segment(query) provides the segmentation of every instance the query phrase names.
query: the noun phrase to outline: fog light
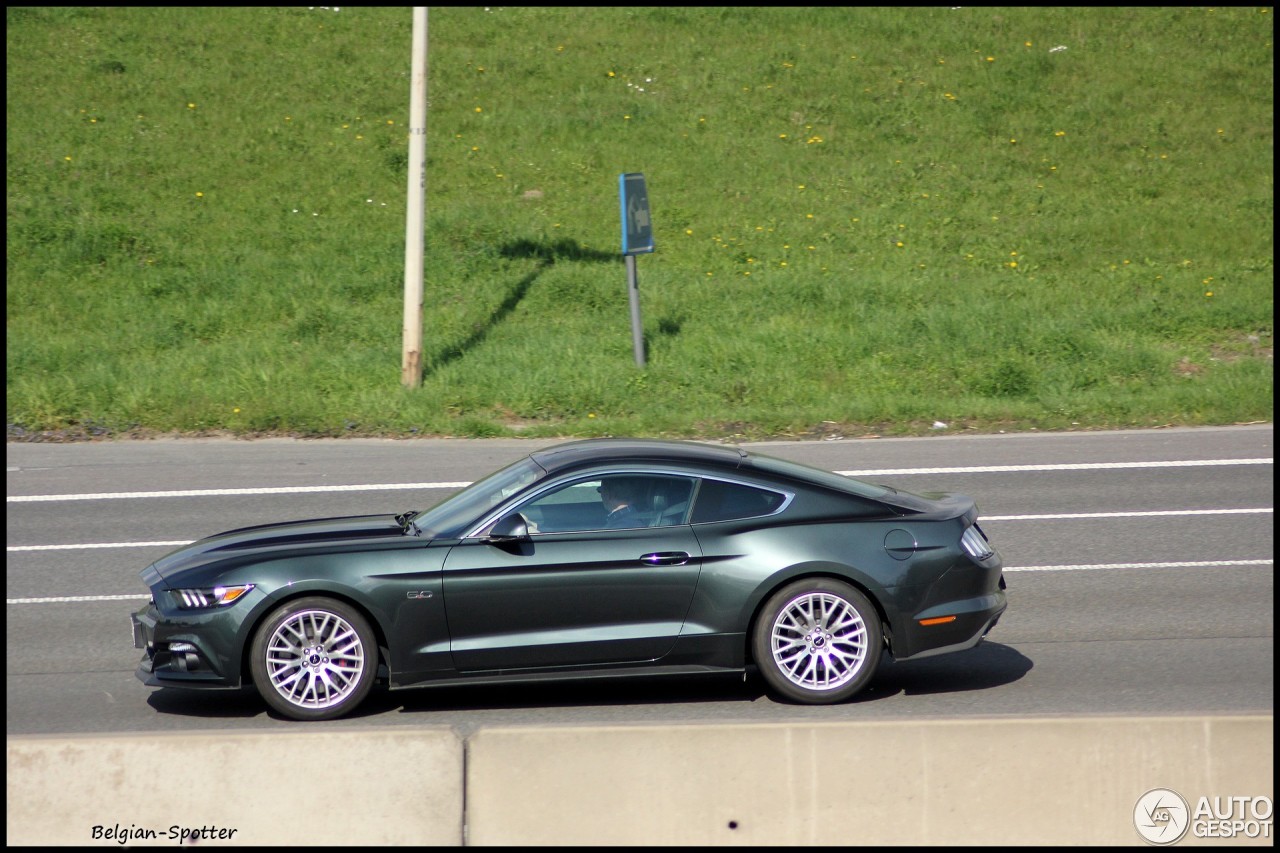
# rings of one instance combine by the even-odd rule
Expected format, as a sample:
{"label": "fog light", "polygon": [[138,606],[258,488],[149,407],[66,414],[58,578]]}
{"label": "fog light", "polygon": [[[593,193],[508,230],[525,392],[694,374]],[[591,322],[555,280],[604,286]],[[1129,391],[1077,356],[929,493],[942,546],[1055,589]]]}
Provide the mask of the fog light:
{"label": "fog light", "polygon": [[168,646],[173,668],[180,672],[194,672],[200,669],[200,658],[196,646],[188,642],[170,642]]}

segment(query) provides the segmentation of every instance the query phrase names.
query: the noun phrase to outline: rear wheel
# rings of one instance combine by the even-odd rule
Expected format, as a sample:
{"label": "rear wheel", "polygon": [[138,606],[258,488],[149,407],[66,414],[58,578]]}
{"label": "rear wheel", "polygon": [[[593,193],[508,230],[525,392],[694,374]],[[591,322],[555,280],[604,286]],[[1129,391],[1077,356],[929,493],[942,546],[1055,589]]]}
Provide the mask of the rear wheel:
{"label": "rear wheel", "polygon": [[807,578],[789,584],[770,597],[759,615],[752,634],[754,659],[768,686],[781,697],[803,704],[830,704],[848,699],[865,687],[877,669],[883,649],[882,624],[877,612],[866,596],[847,583],[829,578]]}
{"label": "rear wheel", "polygon": [[374,634],[366,619],[352,607],[337,600],[320,597],[309,597],[288,602],[270,614],[257,631],[251,649],[251,671],[255,686],[266,702],[277,711],[295,720],[322,720],[336,718],[349,712],[362,702],[373,685],[377,667],[377,647]]}

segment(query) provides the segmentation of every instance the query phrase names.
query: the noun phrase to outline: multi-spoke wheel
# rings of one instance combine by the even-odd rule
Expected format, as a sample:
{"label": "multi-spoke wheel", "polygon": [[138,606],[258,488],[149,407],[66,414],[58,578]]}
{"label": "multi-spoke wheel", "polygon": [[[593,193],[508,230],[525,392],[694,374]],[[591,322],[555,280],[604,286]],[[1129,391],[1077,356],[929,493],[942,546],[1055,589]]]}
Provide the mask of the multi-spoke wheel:
{"label": "multi-spoke wheel", "polygon": [[288,602],[272,613],[257,631],[251,650],[251,671],[256,688],[270,706],[285,715],[298,720],[322,720],[341,716],[356,707],[369,692],[376,674],[378,651],[374,635],[367,621],[352,607],[333,599],[310,597]]}
{"label": "multi-spoke wheel", "polygon": [[767,683],[776,693],[792,701],[808,704],[825,704],[838,702],[853,696],[869,682],[878,666],[883,648],[882,625],[876,610],[865,596],[849,584],[829,578],[809,578],[797,581],[782,588],[767,601],[756,622],[752,636],[754,660]]}

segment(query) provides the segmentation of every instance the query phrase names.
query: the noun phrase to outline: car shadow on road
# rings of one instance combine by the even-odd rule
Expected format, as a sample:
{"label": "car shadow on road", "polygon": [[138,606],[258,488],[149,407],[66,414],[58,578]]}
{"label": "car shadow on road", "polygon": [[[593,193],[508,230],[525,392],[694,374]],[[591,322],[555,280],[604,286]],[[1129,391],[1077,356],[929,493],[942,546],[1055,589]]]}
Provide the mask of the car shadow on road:
{"label": "car shadow on road", "polygon": [[[762,699],[779,702],[770,696],[761,677],[751,668],[745,681],[740,674],[697,677],[650,677],[609,681],[584,681],[538,684],[484,685],[433,688],[396,692],[383,691],[372,696],[358,713],[377,714],[395,711],[406,714],[429,714],[434,712],[572,708],[599,706],[665,705],[695,703],[751,703]],[[1032,661],[1011,647],[986,642],[971,650],[917,661],[895,662],[886,654],[872,683],[847,704],[875,702],[898,696],[919,696],[957,692],[976,692],[1007,685],[1020,679],[1034,667]]]}
{"label": "car shadow on road", "polygon": [[970,650],[911,661],[898,662],[886,656],[873,682],[855,701],[881,699],[896,695],[918,696],[958,692],[974,692],[1002,686],[1018,681],[1035,666],[1030,659],[1011,647],[987,641]]}
{"label": "car shadow on road", "polygon": [[[645,706],[716,703],[741,704],[744,708],[761,699],[772,701],[760,676],[750,668],[745,679],[739,674],[689,676],[642,676],[623,679],[449,686],[393,691],[375,689],[359,708],[342,719],[354,720],[394,713],[422,716],[425,723],[432,714],[466,711],[549,711],[570,708]],[[847,704],[871,703],[899,696],[921,696],[957,692],[976,692],[1006,685],[1021,679],[1033,666],[1032,661],[1011,647],[989,642],[970,650],[916,661],[895,662],[886,654],[872,683]],[[215,719],[251,718],[263,715],[282,720],[250,687],[235,691],[196,691],[165,689],[154,691],[147,701],[158,713]]]}
{"label": "car shadow on road", "polygon": [[467,685],[392,692],[382,691],[366,700],[367,710],[374,713],[396,710],[408,714],[474,710],[524,710],[613,706],[663,705],[720,702],[750,702],[763,696],[763,686],[753,677],[744,682],[741,674],[699,676],[652,676],[610,680],[580,680],[559,682],[487,685]]}
{"label": "car shadow on road", "polygon": [[[376,687],[359,707],[341,719],[351,720],[398,712],[411,714],[475,710],[557,709],[577,707],[678,704],[682,703],[750,701],[763,696],[763,687],[754,677],[745,684],[741,674],[694,677],[653,676],[609,681],[592,680],[539,683],[468,685],[389,691],[384,686]],[[235,690],[191,690],[163,688],[153,691],[146,701],[156,712],[169,715],[215,719],[231,719],[263,716],[283,720],[287,718],[270,709],[251,686]]]}
{"label": "car shadow on road", "polygon": [[251,718],[262,714],[266,709],[266,704],[251,686],[238,689],[222,690],[191,690],[172,688],[163,688],[151,691],[146,703],[160,714],[217,719]]}

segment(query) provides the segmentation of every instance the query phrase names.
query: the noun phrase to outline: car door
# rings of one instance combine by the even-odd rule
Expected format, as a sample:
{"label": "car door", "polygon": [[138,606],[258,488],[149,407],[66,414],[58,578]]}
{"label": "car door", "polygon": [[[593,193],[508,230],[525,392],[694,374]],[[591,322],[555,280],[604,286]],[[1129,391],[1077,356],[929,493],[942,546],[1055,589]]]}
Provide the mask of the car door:
{"label": "car door", "polygon": [[528,519],[530,534],[518,542],[494,543],[481,536],[465,539],[451,550],[444,564],[443,590],[454,666],[466,672],[627,664],[659,659],[673,647],[687,613],[698,579],[702,552],[683,514],[661,513],[691,491],[692,479],[667,476],[649,479],[640,524],[656,525],[609,529],[597,494],[602,478],[598,476],[564,483],[512,510]]}

